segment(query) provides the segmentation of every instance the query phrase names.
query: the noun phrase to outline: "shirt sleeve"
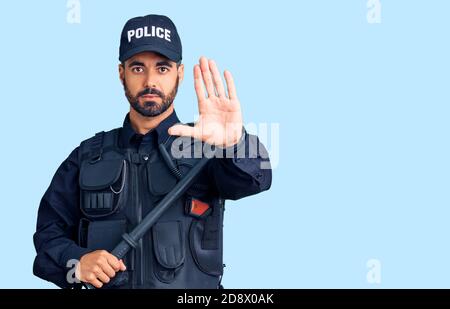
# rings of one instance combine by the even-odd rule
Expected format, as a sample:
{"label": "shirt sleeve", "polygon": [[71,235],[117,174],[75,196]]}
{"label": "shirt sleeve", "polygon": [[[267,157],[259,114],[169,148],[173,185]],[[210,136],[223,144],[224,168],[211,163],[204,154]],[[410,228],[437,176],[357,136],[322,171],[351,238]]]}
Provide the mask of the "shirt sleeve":
{"label": "shirt sleeve", "polygon": [[221,156],[213,159],[208,169],[209,178],[213,180],[215,186],[220,196],[225,199],[235,200],[267,190],[270,188],[272,180],[272,172],[268,152],[257,136],[249,134],[244,130],[241,139],[236,145],[224,149],[220,152]]}
{"label": "shirt sleeve", "polygon": [[72,259],[78,260],[85,254],[93,250],[80,247],[76,243],[77,239],[78,225],[81,216],[81,212],[79,208],[79,191],[78,176],[79,172],[78,157],[78,148],[76,148],[63,163],[59,166],[49,186],[41,200],[38,212],[36,231],[33,237],[34,244],[37,254],[34,261],[33,272],[36,276],[52,282],[58,286],[64,288],[68,288],[74,285],[73,280],[68,280],[67,273],[74,266],[67,263]]}

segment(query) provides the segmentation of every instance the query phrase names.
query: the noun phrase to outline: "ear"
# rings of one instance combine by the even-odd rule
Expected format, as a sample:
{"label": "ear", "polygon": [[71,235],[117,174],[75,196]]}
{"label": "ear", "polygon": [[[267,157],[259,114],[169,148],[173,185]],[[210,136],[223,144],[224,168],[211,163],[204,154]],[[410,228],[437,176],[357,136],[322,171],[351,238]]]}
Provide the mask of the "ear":
{"label": "ear", "polygon": [[125,70],[124,66],[123,64],[119,64],[118,66],[119,72],[119,78],[122,84],[123,85]]}
{"label": "ear", "polygon": [[180,64],[179,68],[178,66],[178,72],[179,82],[181,85],[182,80],[183,82],[184,76],[184,64]]}

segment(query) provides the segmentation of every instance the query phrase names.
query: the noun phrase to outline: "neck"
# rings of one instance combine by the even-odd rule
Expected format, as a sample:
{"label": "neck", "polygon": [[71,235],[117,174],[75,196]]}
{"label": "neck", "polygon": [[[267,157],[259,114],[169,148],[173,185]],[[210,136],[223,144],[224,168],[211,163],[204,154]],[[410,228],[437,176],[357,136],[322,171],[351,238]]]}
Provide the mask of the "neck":
{"label": "neck", "polygon": [[173,103],[166,111],[159,115],[154,117],[147,117],[143,116],[135,111],[131,106],[129,115],[130,121],[132,127],[137,133],[145,135],[147,133],[151,130],[155,128],[166,118],[173,112]]}

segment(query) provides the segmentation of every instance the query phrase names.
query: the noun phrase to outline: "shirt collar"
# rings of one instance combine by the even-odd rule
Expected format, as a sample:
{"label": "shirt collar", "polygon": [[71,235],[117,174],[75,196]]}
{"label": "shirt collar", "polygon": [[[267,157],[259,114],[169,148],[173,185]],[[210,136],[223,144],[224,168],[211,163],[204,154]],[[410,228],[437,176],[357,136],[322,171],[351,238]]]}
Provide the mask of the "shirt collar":
{"label": "shirt collar", "polygon": [[170,115],[163,120],[161,122],[157,127],[151,130],[144,135],[136,132],[133,128],[130,121],[129,114],[128,112],[125,118],[123,123],[123,127],[121,131],[121,137],[122,145],[126,147],[130,146],[136,139],[141,140],[144,142],[151,142],[156,139],[158,144],[164,143],[170,135],[168,133],[168,129],[173,125],[179,122],[178,118],[174,110]]}

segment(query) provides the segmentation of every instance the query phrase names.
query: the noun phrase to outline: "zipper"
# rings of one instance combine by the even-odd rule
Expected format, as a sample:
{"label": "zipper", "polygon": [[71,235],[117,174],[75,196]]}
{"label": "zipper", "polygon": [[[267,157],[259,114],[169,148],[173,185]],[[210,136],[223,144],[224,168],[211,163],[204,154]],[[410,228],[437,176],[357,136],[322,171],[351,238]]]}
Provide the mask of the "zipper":
{"label": "zipper", "polygon": [[[132,156],[136,156],[136,152],[129,152],[131,181],[131,204],[129,205],[132,209],[132,212],[137,226],[142,220],[142,207],[141,200],[139,197],[140,190],[139,185],[139,163],[135,163]],[[138,246],[134,249],[132,253],[133,265],[134,272],[132,280],[132,287],[135,288],[141,286],[143,283],[143,255],[142,240],[140,240]]]}
{"label": "zipper", "polygon": [[[131,187],[130,185],[131,191],[130,197],[131,202],[129,206],[130,206],[132,211],[130,212],[135,216],[136,216],[137,210],[135,206],[133,206],[137,204],[135,199],[136,193],[135,194],[136,188],[135,182],[136,176],[135,178],[136,172],[136,166],[133,162],[132,157],[133,153],[129,152],[130,171]],[[134,266],[132,282],[132,287],[135,288],[137,283],[137,271],[136,267],[138,263],[137,258],[138,260],[137,250],[138,252],[139,248],[135,248],[131,251],[133,251],[133,262]]]}
{"label": "zipper", "polygon": [[[143,284],[147,287],[150,276],[150,272],[152,268],[151,261],[150,252],[151,247],[149,244],[149,240],[148,233],[145,233],[140,241],[140,245],[142,249],[141,270],[141,275],[143,279]],[[142,200],[150,201],[150,198],[148,194],[147,173],[147,166],[149,159],[151,155],[151,151],[150,153],[142,153],[140,157],[144,159],[141,166],[141,180],[140,184],[141,196],[140,194],[141,200],[140,207],[141,215],[142,217],[142,210],[144,206]],[[148,207],[147,203],[144,207]]]}
{"label": "zipper", "polygon": [[[141,191],[139,179],[140,171],[141,164],[137,165],[136,164],[135,183],[135,199],[137,207],[136,211],[136,215],[137,225],[138,223],[139,225],[142,220],[142,203],[140,197],[140,191]],[[139,241],[139,253],[138,251],[139,259],[139,269],[138,286],[142,286],[144,282],[144,257],[143,242],[142,237]]]}

